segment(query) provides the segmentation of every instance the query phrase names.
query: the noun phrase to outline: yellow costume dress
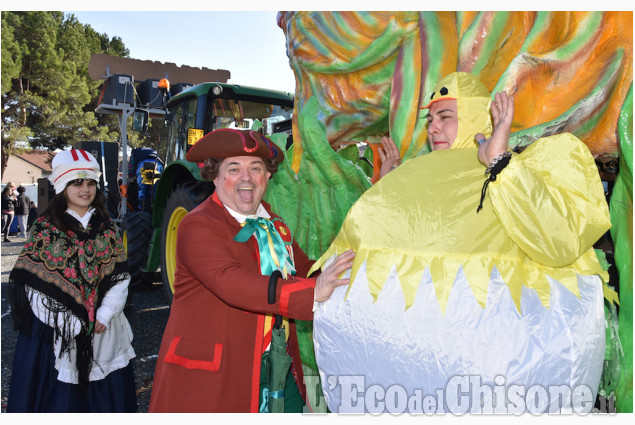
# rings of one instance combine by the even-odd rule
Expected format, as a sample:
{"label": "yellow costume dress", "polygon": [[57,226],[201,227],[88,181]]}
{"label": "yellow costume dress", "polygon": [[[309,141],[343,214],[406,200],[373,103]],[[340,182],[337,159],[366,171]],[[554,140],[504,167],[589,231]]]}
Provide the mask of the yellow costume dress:
{"label": "yellow costume dress", "polygon": [[520,154],[516,154],[488,188],[481,211],[477,213],[486,168],[478,161],[475,147],[433,152],[404,163],[363,194],[349,212],[335,240],[314,267],[326,266],[336,255],[352,248],[356,253],[349,286],[339,287],[314,313],[314,345],[325,397],[331,412],[507,412],[590,412],[594,404],[603,365],[605,334],[602,278],[608,280],[591,246],[610,228],[609,212],[593,157],[583,143],[568,133],[537,140]]}

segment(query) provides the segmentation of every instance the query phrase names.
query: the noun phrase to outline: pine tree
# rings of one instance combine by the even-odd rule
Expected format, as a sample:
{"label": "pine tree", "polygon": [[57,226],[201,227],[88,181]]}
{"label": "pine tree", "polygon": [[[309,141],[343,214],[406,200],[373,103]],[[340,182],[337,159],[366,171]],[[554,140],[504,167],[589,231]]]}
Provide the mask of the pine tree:
{"label": "pine tree", "polygon": [[104,53],[125,57],[130,53],[120,38],[98,33],[88,25],[81,24],[72,14],[64,16],[63,12],[49,11],[30,11],[26,12],[2,12],[2,174],[10,153],[21,147],[41,148],[51,150],[68,146],[82,140],[117,141],[119,132],[116,117],[95,116],[95,109],[101,82],[92,80],[88,74],[88,64],[92,53]]}

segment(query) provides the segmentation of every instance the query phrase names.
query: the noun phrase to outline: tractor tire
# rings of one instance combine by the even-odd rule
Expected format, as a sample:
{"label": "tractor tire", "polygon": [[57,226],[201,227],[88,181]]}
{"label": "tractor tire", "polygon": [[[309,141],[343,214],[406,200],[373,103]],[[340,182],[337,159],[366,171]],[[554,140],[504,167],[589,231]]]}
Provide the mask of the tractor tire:
{"label": "tractor tire", "polygon": [[176,244],[179,224],[184,217],[188,213],[211,195],[214,190],[214,185],[210,182],[193,181],[177,186],[170,195],[167,201],[163,215],[161,239],[161,271],[164,293],[167,302],[170,306],[173,300],[174,288],[174,277],[176,265]]}
{"label": "tractor tire", "polygon": [[127,260],[131,277],[130,287],[132,290],[148,288],[152,283],[151,279],[148,273],[143,272],[142,268],[146,266],[148,255],[148,251],[153,231],[151,214],[147,212],[132,212],[125,215],[123,224],[124,240],[124,245],[126,249],[128,259]]}

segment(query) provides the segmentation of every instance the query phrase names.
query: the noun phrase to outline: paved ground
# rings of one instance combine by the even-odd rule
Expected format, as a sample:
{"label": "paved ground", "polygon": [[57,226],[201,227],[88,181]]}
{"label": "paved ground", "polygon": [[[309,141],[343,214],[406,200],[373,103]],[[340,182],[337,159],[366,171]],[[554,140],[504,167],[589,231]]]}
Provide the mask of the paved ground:
{"label": "paved ground", "polygon": [[[148,408],[155,366],[162,335],[169,313],[169,308],[163,296],[160,283],[157,281],[151,289],[143,291],[131,291],[125,311],[134,333],[133,346],[137,355],[133,362],[137,392],[138,412],[147,412]],[[11,242],[1,245],[1,363],[1,411],[6,413],[6,407],[9,385],[14,357],[14,350],[17,332],[13,330],[13,325],[10,312],[8,278],[25,239],[16,237],[10,237]]]}
{"label": "paved ground", "polygon": [[[162,334],[169,315],[169,308],[163,295],[161,284],[157,281],[150,290],[142,291],[131,291],[125,311],[134,333],[133,346],[138,356],[133,361],[137,391],[138,412],[147,412],[152,385],[152,381]],[[1,296],[1,411],[5,413],[14,354],[14,348],[17,334],[13,329],[8,296],[8,277],[11,271],[24,242],[24,238],[11,237],[11,242],[1,244]],[[598,397],[595,411],[614,413],[614,402],[608,402],[602,397]]]}

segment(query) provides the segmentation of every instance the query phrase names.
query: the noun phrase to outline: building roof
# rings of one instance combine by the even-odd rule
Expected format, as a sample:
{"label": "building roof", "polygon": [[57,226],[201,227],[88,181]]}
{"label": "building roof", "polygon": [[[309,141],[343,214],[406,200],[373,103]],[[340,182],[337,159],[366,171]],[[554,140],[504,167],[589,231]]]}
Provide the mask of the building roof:
{"label": "building roof", "polygon": [[46,172],[52,172],[51,162],[54,155],[52,152],[46,151],[34,150],[18,153],[13,155],[41,169]]}

